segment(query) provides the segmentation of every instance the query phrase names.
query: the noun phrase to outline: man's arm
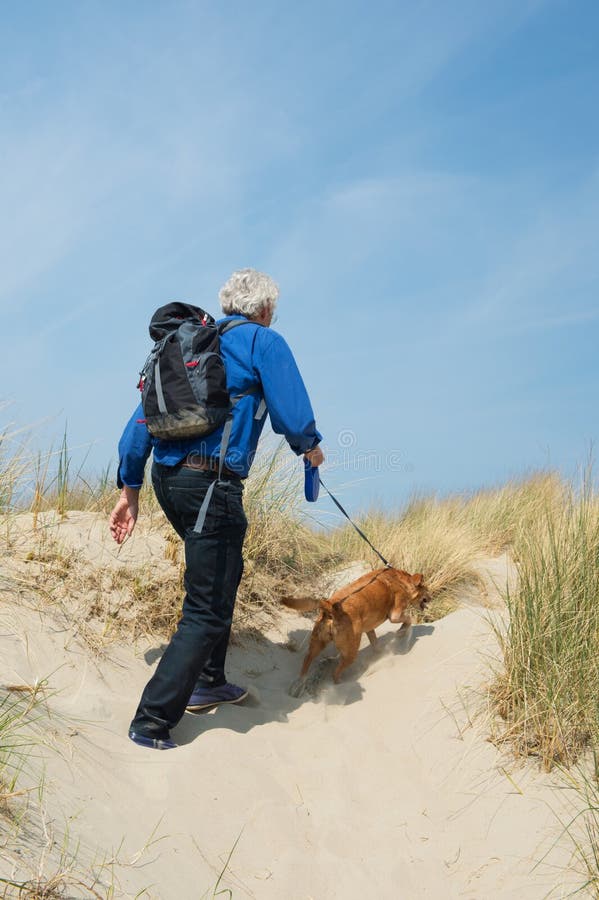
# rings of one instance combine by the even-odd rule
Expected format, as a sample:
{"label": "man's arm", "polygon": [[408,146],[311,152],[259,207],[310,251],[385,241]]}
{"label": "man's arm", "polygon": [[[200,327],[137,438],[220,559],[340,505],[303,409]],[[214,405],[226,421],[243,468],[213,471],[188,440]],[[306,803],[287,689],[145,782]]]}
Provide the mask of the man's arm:
{"label": "man's arm", "polygon": [[272,427],[275,433],[284,435],[292,450],[299,455],[303,453],[315,465],[319,465],[324,457],[318,445],[322,437],[316,426],[311,403],[302,378],[292,353],[285,340],[279,334],[268,329],[260,329],[257,338],[254,359],[254,364],[261,381]]}
{"label": "man's arm", "polygon": [[140,404],[131,417],[124,430],[119,443],[119,463],[117,475],[117,485],[122,488],[121,497],[110,514],[110,531],[115,541],[120,544],[132,533],[137,520],[139,507],[139,491],[142,486],[145,466],[152,447],[152,441],[143,419],[143,411]]}
{"label": "man's arm", "polygon": [[118,445],[119,457],[119,464],[117,474],[117,486],[121,488],[125,486],[140,489],[143,483],[145,465],[152,449],[152,440],[145,424],[143,409],[140,403],[128,421],[123,432]]}

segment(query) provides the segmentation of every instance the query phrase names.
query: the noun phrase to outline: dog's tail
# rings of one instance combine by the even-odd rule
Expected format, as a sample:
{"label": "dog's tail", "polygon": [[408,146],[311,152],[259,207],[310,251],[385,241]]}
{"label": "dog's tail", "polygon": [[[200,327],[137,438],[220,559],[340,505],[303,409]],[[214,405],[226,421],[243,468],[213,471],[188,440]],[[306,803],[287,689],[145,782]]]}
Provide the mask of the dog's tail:
{"label": "dog's tail", "polygon": [[343,619],[347,620],[348,616],[343,609],[343,600],[330,603],[330,609],[331,615],[334,621],[338,623]]}
{"label": "dog's tail", "polygon": [[281,598],[281,602],[287,607],[301,612],[315,610],[320,606],[321,601],[318,599],[303,597],[290,597],[286,596]]}

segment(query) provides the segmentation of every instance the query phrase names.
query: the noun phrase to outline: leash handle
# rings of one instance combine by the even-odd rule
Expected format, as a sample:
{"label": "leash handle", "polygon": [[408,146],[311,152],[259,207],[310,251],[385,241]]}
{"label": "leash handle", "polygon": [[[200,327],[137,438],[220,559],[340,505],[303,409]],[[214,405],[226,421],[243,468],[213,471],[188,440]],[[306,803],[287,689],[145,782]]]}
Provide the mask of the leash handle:
{"label": "leash handle", "polygon": [[319,482],[338,508],[347,519],[353,527],[362,538],[371,548],[381,560],[387,568],[391,565],[374,546],[364,533],[352,520],[344,508],[328,489],[319,475]]}

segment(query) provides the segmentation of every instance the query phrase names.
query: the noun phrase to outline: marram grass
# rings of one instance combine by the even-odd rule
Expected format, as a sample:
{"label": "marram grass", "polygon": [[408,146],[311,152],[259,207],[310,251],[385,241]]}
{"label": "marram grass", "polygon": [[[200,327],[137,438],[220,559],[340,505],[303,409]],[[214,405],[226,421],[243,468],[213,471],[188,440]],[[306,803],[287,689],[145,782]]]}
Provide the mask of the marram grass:
{"label": "marram grass", "polygon": [[506,723],[504,738],[509,739],[520,753],[539,756],[547,770],[556,763],[571,765],[585,749],[599,750],[599,501],[593,489],[591,479],[587,477],[579,490],[572,487],[565,491],[560,505],[548,504],[516,534],[513,551],[519,575],[517,588],[506,596],[510,620],[507,631],[498,630],[504,661],[504,671],[493,688],[498,709]]}

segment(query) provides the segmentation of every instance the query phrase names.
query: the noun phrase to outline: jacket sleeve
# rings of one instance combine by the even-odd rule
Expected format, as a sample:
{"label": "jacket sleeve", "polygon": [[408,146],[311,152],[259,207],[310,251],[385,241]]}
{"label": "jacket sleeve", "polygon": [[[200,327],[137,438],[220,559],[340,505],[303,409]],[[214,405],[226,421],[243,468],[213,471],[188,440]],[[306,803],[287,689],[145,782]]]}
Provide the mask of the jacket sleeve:
{"label": "jacket sleeve", "polygon": [[254,365],[262,384],[264,396],[273,430],[278,434],[284,435],[292,450],[299,455],[313,448],[322,440],[322,436],[316,428],[314,415],[308,394],[293,355],[285,340],[279,334],[268,329],[260,329],[255,347]]}
{"label": "jacket sleeve", "polygon": [[125,485],[129,487],[139,489],[143,483],[145,465],[152,449],[152,439],[145,424],[142,407],[140,403],[126,425],[118,445],[119,455],[119,462],[117,474],[117,484],[120,489]]}

